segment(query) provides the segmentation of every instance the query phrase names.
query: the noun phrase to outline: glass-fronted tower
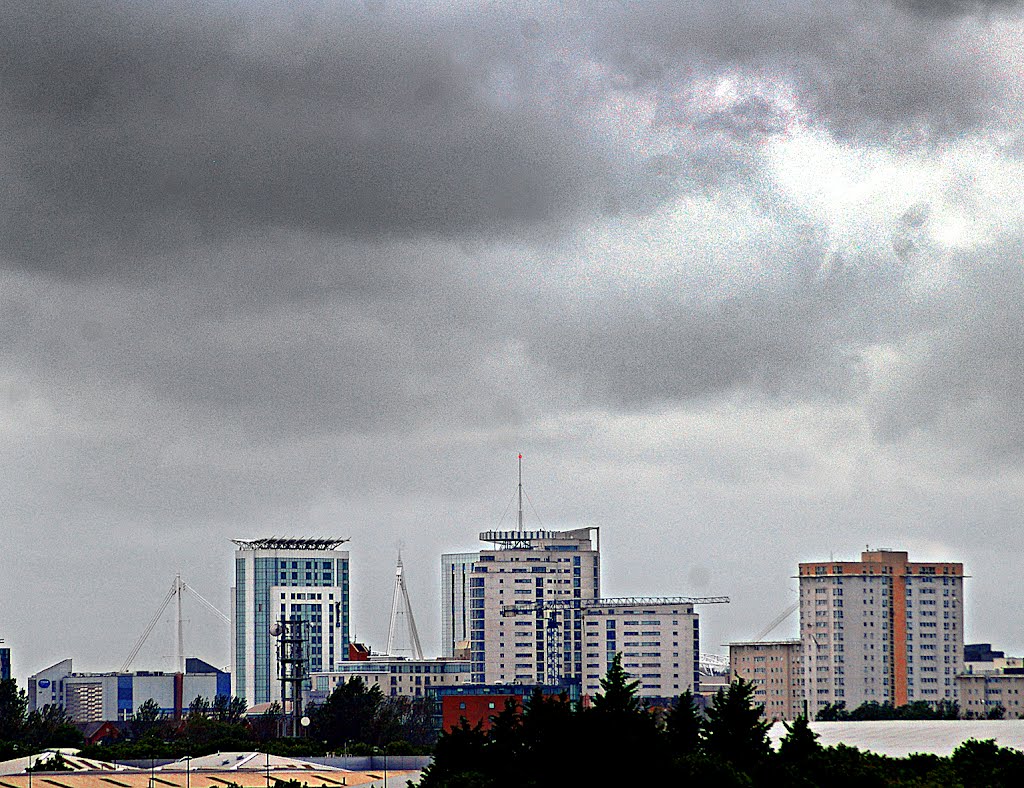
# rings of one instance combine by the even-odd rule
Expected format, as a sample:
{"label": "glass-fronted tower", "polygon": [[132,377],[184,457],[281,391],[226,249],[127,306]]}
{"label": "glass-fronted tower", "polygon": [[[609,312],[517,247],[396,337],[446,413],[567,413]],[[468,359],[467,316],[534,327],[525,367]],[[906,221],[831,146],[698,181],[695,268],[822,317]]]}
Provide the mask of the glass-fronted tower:
{"label": "glass-fronted tower", "polygon": [[448,658],[455,657],[457,644],[469,641],[470,637],[469,618],[469,588],[473,565],[479,558],[479,553],[450,553],[441,555],[441,594],[442,656]]}
{"label": "glass-fronted tower", "polygon": [[270,627],[283,620],[307,622],[304,629],[308,637],[308,671],[328,671],[346,657],[350,635],[349,598],[349,553],[339,549],[346,539],[293,538],[267,538],[263,539],[236,539],[234,586],[231,590],[232,620],[232,681],[234,694],[245,699],[250,706],[282,699],[276,645]]}

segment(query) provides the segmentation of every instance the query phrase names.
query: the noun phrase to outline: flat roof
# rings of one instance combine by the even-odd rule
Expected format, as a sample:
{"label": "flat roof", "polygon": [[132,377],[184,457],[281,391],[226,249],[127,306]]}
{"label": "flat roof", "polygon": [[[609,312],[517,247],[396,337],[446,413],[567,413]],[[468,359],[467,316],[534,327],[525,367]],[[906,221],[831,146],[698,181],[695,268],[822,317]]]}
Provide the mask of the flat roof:
{"label": "flat roof", "polygon": [[799,645],[802,641],[798,638],[793,639],[788,639],[765,641],[733,641],[726,644],[728,646],[764,646],[787,645]]}
{"label": "flat roof", "polygon": [[350,540],[346,538],[326,538],[268,537],[256,539],[232,539],[231,541],[243,550],[259,550],[263,549],[270,550],[276,549],[285,550],[333,550]]}

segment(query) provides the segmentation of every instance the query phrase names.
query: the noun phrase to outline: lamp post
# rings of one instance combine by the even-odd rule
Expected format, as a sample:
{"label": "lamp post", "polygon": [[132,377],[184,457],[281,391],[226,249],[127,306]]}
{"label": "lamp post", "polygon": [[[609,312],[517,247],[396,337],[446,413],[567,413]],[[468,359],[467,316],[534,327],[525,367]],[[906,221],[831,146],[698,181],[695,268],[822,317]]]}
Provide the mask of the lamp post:
{"label": "lamp post", "polygon": [[31,754],[27,757],[29,758],[27,771],[28,773],[28,788],[32,788],[33,768],[32,759],[33,755]]}
{"label": "lamp post", "polygon": [[383,769],[384,781],[383,788],[387,788],[388,777],[387,770],[387,754],[386,749],[382,749],[379,747],[374,747],[372,752],[376,755],[382,755],[383,759]]}
{"label": "lamp post", "polygon": [[190,762],[191,756],[189,755],[184,756],[186,763],[186,788],[190,788]]}

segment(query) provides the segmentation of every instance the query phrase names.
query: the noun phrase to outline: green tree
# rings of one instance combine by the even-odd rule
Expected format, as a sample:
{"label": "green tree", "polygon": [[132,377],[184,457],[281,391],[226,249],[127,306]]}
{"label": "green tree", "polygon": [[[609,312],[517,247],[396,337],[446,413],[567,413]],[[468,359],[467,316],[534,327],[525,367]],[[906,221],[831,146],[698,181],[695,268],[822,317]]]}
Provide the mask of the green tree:
{"label": "green tree", "polygon": [[[280,702],[275,701],[251,723],[253,734],[258,741],[268,741],[277,738],[280,734],[281,722],[284,716]],[[316,713],[314,708],[312,715],[315,720]]]}
{"label": "green tree", "polygon": [[1001,748],[992,740],[968,740],[955,750],[950,760],[959,779],[964,788],[993,788],[1001,786],[1017,786],[1024,785],[1024,753],[1006,748]]}
{"label": "green tree", "polygon": [[812,730],[806,717],[802,715],[796,718],[792,724],[783,723],[787,733],[780,741],[778,754],[780,759],[785,763],[796,765],[803,764],[812,757],[821,752],[822,748],[818,741],[819,735]]}
{"label": "green tree", "polygon": [[667,715],[665,723],[665,735],[670,754],[677,756],[690,755],[699,748],[702,723],[701,715],[695,704],[693,693],[688,689],[677,698],[675,703]]}
{"label": "green tree", "polygon": [[713,705],[707,709],[703,727],[703,749],[713,758],[719,758],[746,769],[755,768],[766,760],[770,752],[767,733],[770,723],[764,718],[762,705],[754,703],[755,686],[738,675],[726,689],[719,689],[714,698]]}
{"label": "green tree", "polygon": [[601,691],[595,696],[593,707],[595,712],[612,715],[618,717],[627,717],[635,714],[641,710],[641,704],[637,696],[638,680],[630,680],[628,674],[622,666],[622,653],[616,653],[604,677],[600,679]]}
{"label": "green tree", "polygon": [[244,698],[221,695],[216,695],[210,707],[210,715],[218,721],[230,724],[238,724],[244,721],[248,706]]}
{"label": "green tree", "polygon": [[992,720],[1001,720],[1005,719],[1006,709],[1001,704],[997,704],[986,711],[985,719]]}
{"label": "green tree", "polygon": [[494,784],[494,777],[489,768],[486,748],[488,741],[480,722],[471,727],[466,719],[462,717],[460,724],[441,734],[435,747],[432,761],[423,772],[419,788],[464,788],[489,786]]}
{"label": "green tree", "polygon": [[28,703],[26,693],[18,687],[14,679],[0,680],[0,741],[16,742],[21,738],[26,720],[26,712]]}
{"label": "green tree", "polygon": [[190,704],[188,710],[188,718],[192,720],[197,720],[201,718],[205,719],[210,717],[211,707],[209,700],[202,696],[197,696]]}
{"label": "green tree", "polygon": [[846,710],[846,704],[842,701],[835,703],[828,703],[817,711],[815,718],[816,721],[839,721],[849,719],[849,714]]}
{"label": "green tree", "polygon": [[34,710],[28,714],[24,727],[23,740],[32,748],[54,747],[78,747],[83,743],[83,737],[64,707],[58,704],[47,704],[40,709]]}
{"label": "green tree", "polygon": [[368,689],[359,676],[338,685],[325,702],[314,710],[311,716],[311,736],[327,743],[329,749],[341,749],[347,742],[362,742],[376,745],[387,744],[380,739],[383,734],[381,720],[385,699],[379,687],[375,684]]}

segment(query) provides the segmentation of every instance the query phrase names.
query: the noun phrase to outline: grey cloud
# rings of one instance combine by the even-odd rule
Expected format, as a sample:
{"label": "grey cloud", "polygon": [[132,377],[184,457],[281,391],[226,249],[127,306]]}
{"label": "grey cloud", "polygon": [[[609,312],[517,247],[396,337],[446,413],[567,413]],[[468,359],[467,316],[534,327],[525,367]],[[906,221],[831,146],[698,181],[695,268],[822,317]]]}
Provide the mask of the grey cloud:
{"label": "grey cloud", "polygon": [[884,2],[845,3],[787,2],[755,5],[733,2],[709,4],[655,2],[619,6],[602,18],[600,7],[595,3],[593,39],[596,53],[636,85],[678,83],[699,76],[749,76],[792,91],[809,121],[845,137],[888,140],[895,136],[913,144],[959,135],[1003,120],[993,116],[993,106],[1013,114],[1013,92],[992,68],[998,57],[992,50],[990,24],[1004,16],[1017,21],[1016,3],[937,3],[946,13],[924,14]]}
{"label": "grey cloud", "polygon": [[[991,107],[1004,101],[1006,86],[991,74],[983,27],[960,15],[926,19],[882,3],[841,6],[794,2],[765,6],[662,3],[623,6],[583,5],[578,15],[542,8],[531,14],[497,10],[366,9],[328,4],[197,4],[182,0],[170,5],[32,3],[5,14],[0,33],[9,56],[0,65],[0,125],[7,140],[0,152],[8,177],[7,207],[0,217],[3,258],[16,264],[73,274],[162,275],[153,255],[177,249],[174,265],[188,269],[201,250],[279,229],[345,238],[530,239],[555,237],[601,216],[648,212],[682,189],[718,188],[753,172],[751,146],[786,129],[795,112],[844,135],[922,139],[976,128],[992,119]],[[650,145],[611,140],[605,130],[608,100],[645,101],[653,86],[659,104]],[[700,106],[693,85],[735,71],[764,86],[729,106]],[[791,90],[795,108],[773,89]]]}
{"label": "grey cloud", "polygon": [[1024,455],[1024,386],[1024,326],[1019,307],[1024,294],[1024,275],[1021,270],[1024,251],[1020,242],[1009,239],[985,256],[964,259],[958,269],[958,281],[944,295],[942,309],[945,319],[917,327],[899,346],[905,360],[896,368],[874,410],[881,433],[892,440],[923,431],[954,447],[963,464],[1018,464]]}
{"label": "grey cloud", "polygon": [[5,16],[3,35],[10,53],[1,70],[6,165],[15,191],[3,222],[8,257],[57,271],[124,266],[119,260],[174,246],[209,243],[269,226],[348,236],[455,236],[500,234],[602,212],[608,204],[625,205],[646,191],[647,175],[587,138],[587,123],[522,50],[521,38],[497,28],[486,16],[438,20],[372,15],[330,4],[303,4],[287,11],[275,6],[194,5],[185,2],[159,6],[32,4]]}

